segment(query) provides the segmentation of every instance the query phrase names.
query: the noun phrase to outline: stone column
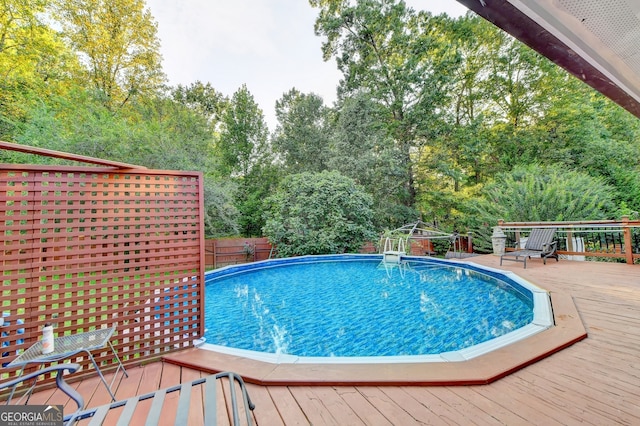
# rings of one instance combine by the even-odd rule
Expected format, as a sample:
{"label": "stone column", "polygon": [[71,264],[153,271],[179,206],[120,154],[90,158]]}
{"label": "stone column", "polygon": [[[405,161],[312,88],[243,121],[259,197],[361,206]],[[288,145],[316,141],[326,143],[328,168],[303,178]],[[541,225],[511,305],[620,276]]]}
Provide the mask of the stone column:
{"label": "stone column", "polygon": [[493,254],[497,256],[502,256],[505,252],[506,236],[499,225],[493,228],[492,240],[493,250]]}

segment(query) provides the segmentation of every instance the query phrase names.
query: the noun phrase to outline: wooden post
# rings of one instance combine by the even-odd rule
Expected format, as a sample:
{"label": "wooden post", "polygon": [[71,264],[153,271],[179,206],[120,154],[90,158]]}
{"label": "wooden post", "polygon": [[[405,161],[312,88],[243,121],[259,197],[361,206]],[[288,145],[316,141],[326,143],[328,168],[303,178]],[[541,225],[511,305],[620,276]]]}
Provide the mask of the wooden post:
{"label": "wooden post", "polygon": [[634,261],[633,260],[633,251],[631,233],[631,229],[629,226],[629,216],[624,215],[626,216],[622,216],[622,223],[624,242],[624,248],[626,263],[633,265]]}
{"label": "wooden post", "polygon": [[573,231],[572,233],[573,224],[570,224],[567,231],[567,251],[572,252],[574,251],[573,238]]}
{"label": "wooden post", "polygon": [[213,266],[215,270],[217,267],[217,240],[213,240],[212,248],[213,254]]}

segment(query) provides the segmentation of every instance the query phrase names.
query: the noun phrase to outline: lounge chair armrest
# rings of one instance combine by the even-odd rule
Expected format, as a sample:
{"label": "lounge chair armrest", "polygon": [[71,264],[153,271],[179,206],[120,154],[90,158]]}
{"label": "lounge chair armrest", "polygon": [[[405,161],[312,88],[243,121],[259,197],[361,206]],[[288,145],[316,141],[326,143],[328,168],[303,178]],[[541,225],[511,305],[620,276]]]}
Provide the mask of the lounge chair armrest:
{"label": "lounge chair armrest", "polygon": [[542,252],[544,253],[548,253],[555,252],[557,249],[557,241],[552,241],[554,242],[548,243],[543,245],[543,249]]}
{"label": "lounge chair armrest", "polygon": [[[77,412],[84,407],[84,401],[81,395],[63,379],[64,370],[69,370],[69,373],[74,373],[81,367],[79,364],[71,363],[63,363],[61,364],[53,365],[21,376],[6,382],[0,384],[0,391],[7,389],[13,388],[21,383],[38,378],[38,377],[49,374],[53,372],[57,372],[56,377],[56,383],[57,387],[75,401],[78,406]],[[11,399],[9,398],[5,403],[10,404]]]}

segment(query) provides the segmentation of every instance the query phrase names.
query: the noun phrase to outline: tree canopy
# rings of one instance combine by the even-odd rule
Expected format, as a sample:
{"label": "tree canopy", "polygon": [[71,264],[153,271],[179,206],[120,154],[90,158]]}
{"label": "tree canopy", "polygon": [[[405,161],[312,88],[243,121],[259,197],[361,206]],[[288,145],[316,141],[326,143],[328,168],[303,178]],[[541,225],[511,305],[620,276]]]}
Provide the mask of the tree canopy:
{"label": "tree canopy", "polygon": [[53,13],[62,27],[62,33],[77,54],[85,69],[80,77],[91,82],[93,87],[101,97],[105,105],[110,109],[121,107],[134,96],[153,94],[164,81],[161,65],[160,43],[157,37],[157,26],[148,10],[144,8],[144,0],[55,0]]}
{"label": "tree canopy", "polygon": [[[321,96],[291,88],[272,106],[258,105],[246,84],[231,93],[217,91],[215,80],[168,87],[162,70],[156,22],[142,0],[4,0],[0,8],[0,139],[19,143],[158,168],[202,171],[205,179],[206,236],[246,235],[259,236],[265,231],[281,245],[281,253],[295,254],[349,251],[365,237],[421,219],[438,225],[443,231],[471,231],[482,239],[498,219],[525,221],[617,218],[640,212],[640,120],[489,23],[471,13],[455,19],[409,8],[402,0],[309,0],[317,14],[314,31],[323,40],[318,56],[335,61],[342,76],[335,105],[325,105]],[[58,160],[0,151],[0,162],[54,162]],[[277,124],[269,133],[262,108],[274,108]]]}

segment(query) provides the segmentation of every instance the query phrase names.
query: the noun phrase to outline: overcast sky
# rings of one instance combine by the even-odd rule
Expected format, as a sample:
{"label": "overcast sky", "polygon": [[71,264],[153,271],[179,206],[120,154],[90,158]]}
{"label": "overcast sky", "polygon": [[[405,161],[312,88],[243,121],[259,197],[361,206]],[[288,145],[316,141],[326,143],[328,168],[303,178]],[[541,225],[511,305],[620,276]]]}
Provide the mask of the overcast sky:
{"label": "overcast sky", "polygon": [[[157,24],[163,59],[163,68],[171,85],[188,85],[198,80],[204,83],[209,82],[216,90],[229,97],[244,83],[262,110],[270,131],[275,129],[275,102],[293,87],[304,93],[314,92],[322,97],[326,105],[332,106],[336,98],[335,91],[341,75],[336,68],[335,61],[323,62],[321,50],[322,38],[315,36],[313,29],[318,10],[311,7],[307,0],[146,0]],[[407,4],[415,9],[425,9],[435,14],[445,12],[454,17],[463,15],[468,10],[455,0],[407,0]]]}

